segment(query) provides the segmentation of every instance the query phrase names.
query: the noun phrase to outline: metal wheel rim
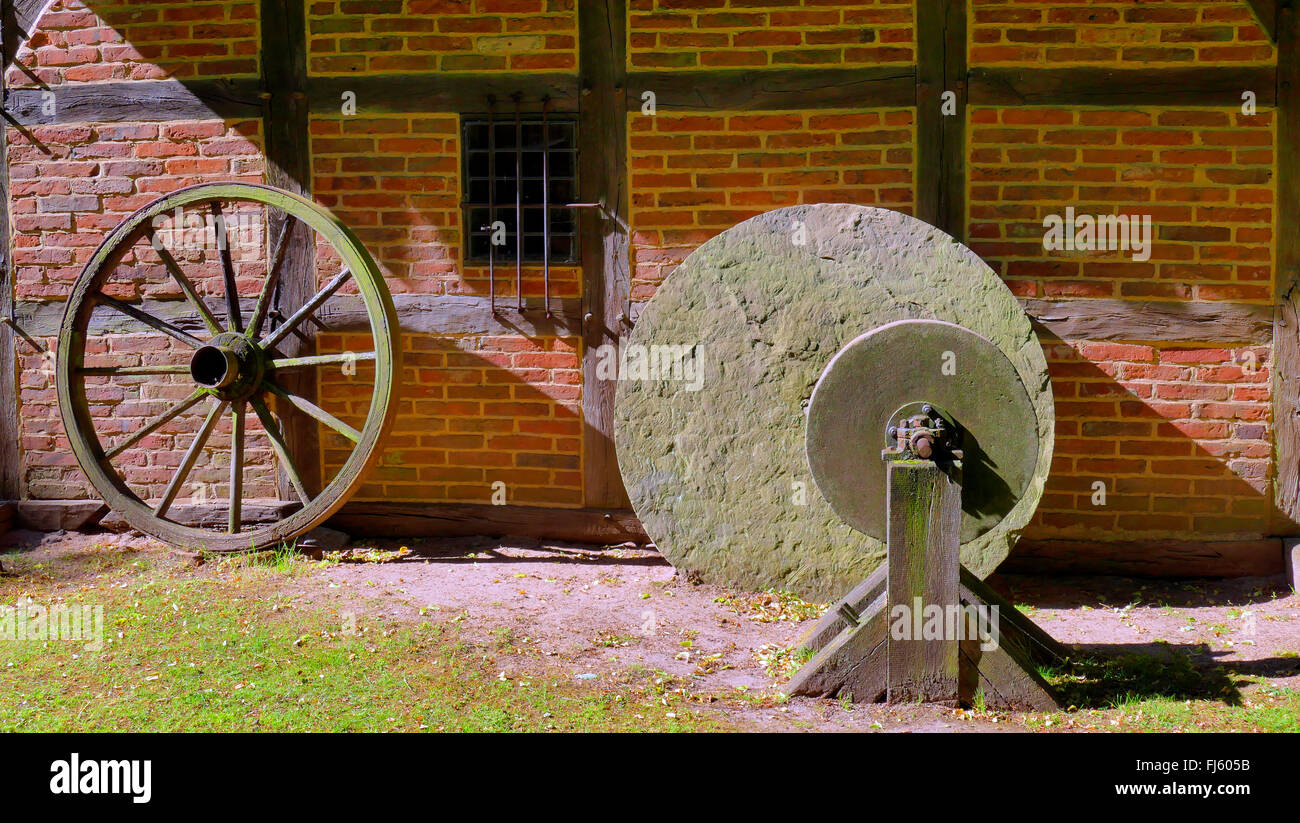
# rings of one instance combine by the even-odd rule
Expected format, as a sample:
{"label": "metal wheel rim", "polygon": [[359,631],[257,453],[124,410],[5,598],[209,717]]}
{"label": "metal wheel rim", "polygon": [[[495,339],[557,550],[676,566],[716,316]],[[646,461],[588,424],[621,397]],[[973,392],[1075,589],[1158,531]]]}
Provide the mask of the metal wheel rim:
{"label": "metal wheel rim", "polygon": [[[214,183],[185,187],[137,210],[104,239],[74,285],[63,318],[56,365],[56,387],[63,424],[79,466],[107,504],[136,529],[174,544],[214,551],[240,551],[274,546],[311,530],[340,508],[380,456],[379,446],[393,423],[400,361],[396,309],[376,263],[353,232],[325,207],[303,197],[269,186],[240,183]],[[85,398],[85,383],[79,379],[90,317],[97,303],[89,297],[106,281],[129,246],[121,245],[156,216],[171,209],[214,200],[255,202],[293,216],[329,242],[351,272],[365,306],[375,352],[375,388],[361,436],[337,474],[299,509],[279,521],[231,534],[221,534],[159,518],[115,470],[109,468]]]}

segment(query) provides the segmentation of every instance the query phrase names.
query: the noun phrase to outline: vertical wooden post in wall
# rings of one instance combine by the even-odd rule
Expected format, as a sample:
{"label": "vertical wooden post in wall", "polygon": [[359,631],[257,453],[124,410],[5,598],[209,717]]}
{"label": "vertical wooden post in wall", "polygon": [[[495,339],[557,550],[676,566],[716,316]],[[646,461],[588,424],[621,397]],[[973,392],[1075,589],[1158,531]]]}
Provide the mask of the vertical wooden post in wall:
{"label": "vertical wooden post in wall", "polygon": [[[0,322],[0,500],[20,498],[22,479],[19,420],[17,362],[14,330],[6,323]],[[15,311],[15,288],[10,250],[9,175],[7,160],[7,127],[0,121],[0,318],[13,318]],[[13,8],[10,0],[3,0],[0,10],[0,54],[4,54],[0,66],[0,105],[7,103],[8,90],[3,75],[9,64],[11,40],[16,44],[16,34],[13,30]]]}
{"label": "vertical wooden post in wall", "polygon": [[917,77],[916,152],[916,216],[960,239],[965,239],[966,203],[967,1],[963,0],[928,0],[916,3]]}
{"label": "vertical wooden post in wall", "polygon": [[617,346],[619,337],[629,331],[628,298],[631,288],[628,226],[627,121],[625,96],[627,0],[578,0],[580,98],[579,143],[581,199],[586,202],[603,201],[604,210],[583,213],[580,245],[583,273],[584,320],[583,325],[583,472],[584,502],[589,507],[620,508],[629,505],[618,468],[613,439],[615,381],[597,378],[598,348],[604,344]]}
{"label": "vertical wooden post in wall", "polygon": [[[261,60],[265,101],[264,120],[268,184],[304,195],[311,195],[311,167],[306,52],[307,44],[304,0],[261,0]],[[277,308],[286,317],[319,290],[314,262],[314,234],[304,225],[298,222],[290,238],[280,282]],[[276,410],[281,419],[291,457],[309,493],[316,494],[321,487],[321,467],[318,423],[290,404],[278,402]],[[304,369],[277,377],[290,392],[316,402],[316,370]],[[279,348],[287,357],[312,353],[315,328],[310,321],[299,326],[307,341],[289,334]],[[297,499],[284,471],[279,479],[281,499]],[[275,215],[269,232],[272,243],[279,233],[283,216]]]}
{"label": "vertical wooden post in wall", "polygon": [[1291,229],[1300,218],[1300,45],[1300,27],[1295,0],[1283,0],[1277,7],[1276,38],[1278,52],[1277,95],[1278,124],[1276,133],[1277,205],[1274,221],[1276,237],[1276,261],[1272,388],[1275,430],[1276,485],[1275,489],[1276,533],[1286,535],[1300,534],[1300,401],[1296,398],[1300,381],[1300,255],[1300,237]]}

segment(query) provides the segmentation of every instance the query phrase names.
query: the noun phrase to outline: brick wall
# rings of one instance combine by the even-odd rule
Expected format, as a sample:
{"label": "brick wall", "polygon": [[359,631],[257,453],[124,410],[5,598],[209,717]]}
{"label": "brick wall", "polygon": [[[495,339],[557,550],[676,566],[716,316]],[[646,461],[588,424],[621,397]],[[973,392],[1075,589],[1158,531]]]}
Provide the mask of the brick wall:
{"label": "brick wall", "polygon": [[1259,27],[1244,0],[1037,0],[970,0],[971,30],[970,60],[978,64],[1111,65],[1116,66],[1266,63],[1276,61],[1276,51],[1263,30]]}
{"label": "brick wall", "polygon": [[660,283],[696,246],[736,223],[763,212],[789,205],[823,202],[852,202],[912,212],[915,156],[912,110],[791,112],[629,115],[631,214],[633,269],[632,300],[647,301]]}
{"label": "brick wall", "polygon": [[[1270,109],[1248,117],[1238,109],[972,109],[970,113],[970,244],[1022,296],[1117,297],[1270,302],[1273,254],[1275,117]],[[1136,262],[1125,252],[1080,254],[1047,253],[1042,246],[1045,216],[1062,213],[1068,204],[1081,213],[1152,215],[1154,241],[1149,261]]]}
{"label": "brick wall", "polygon": [[29,40],[19,49],[15,62],[27,68],[31,75],[12,66],[6,75],[10,87],[87,82],[160,79],[166,77],[193,79],[257,76],[259,70],[258,59],[259,26],[256,0],[227,0],[223,2],[152,2],[136,0],[95,0],[90,8],[80,0],[59,0],[40,19]]}
{"label": "brick wall", "polygon": [[[1271,110],[1247,117],[1238,109],[1096,109],[1026,108],[970,111],[970,244],[1021,296],[1058,298],[1091,297],[1269,303],[1272,295],[1275,119]],[[1203,345],[1177,346],[1073,340],[1057,344],[1047,341],[1058,414],[1056,461],[1030,537],[1166,534],[1207,537],[1259,533],[1268,516],[1271,449],[1269,346],[1242,350],[1207,341]],[[1067,205],[1081,214],[1152,215],[1151,259],[1139,262],[1131,252],[1045,250],[1043,218],[1063,214]],[[1097,483],[1107,492],[1105,505],[1093,505]]]}
{"label": "brick wall", "polygon": [[854,66],[913,63],[915,47],[912,0],[743,0],[629,0],[629,65],[635,68],[658,69],[791,67],[798,66]]}
{"label": "brick wall", "polygon": [[1259,535],[1271,511],[1270,480],[1272,466],[1269,347],[1234,348],[1074,341],[1046,345],[1056,402],[1057,434],[1053,467],[1042,502],[1026,534],[1031,537],[1137,538],[1170,535],[1201,539]]}
{"label": "brick wall", "polygon": [[[492,503],[493,483],[504,483],[504,501],[511,504],[581,506],[581,359],[578,339],[553,337],[405,335],[403,381],[398,417],[383,452],[382,463],[358,492],[357,499],[442,501]],[[373,371],[360,362],[353,377],[333,368],[320,370],[319,397],[324,408],[359,427],[369,406]],[[330,474],[348,455],[350,443],[330,431],[324,435],[323,462]],[[320,344],[324,351],[370,351],[368,335],[326,335]]]}
{"label": "brick wall", "polygon": [[345,0],[318,2],[308,1],[309,71],[319,75],[344,75],[354,73],[520,71],[572,71],[577,67],[576,43],[577,27],[574,0]]}

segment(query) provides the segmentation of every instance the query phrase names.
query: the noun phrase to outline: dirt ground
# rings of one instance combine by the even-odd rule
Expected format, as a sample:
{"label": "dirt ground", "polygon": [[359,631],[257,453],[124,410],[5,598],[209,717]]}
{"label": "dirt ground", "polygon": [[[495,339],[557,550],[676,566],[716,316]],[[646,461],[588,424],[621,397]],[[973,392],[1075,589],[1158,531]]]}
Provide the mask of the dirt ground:
{"label": "dirt ground", "polygon": [[[468,637],[493,648],[505,679],[548,671],[585,681],[593,688],[622,688],[646,678],[661,678],[742,727],[794,731],[1013,731],[1025,728],[1025,716],[918,706],[852,706],[829,700],[779,699],[781,682],[794,665],[784,653],[817,610],[785,596],[736,592],[688,582],[653,550],[628,546],[605,548],[522,539],[461,538],[354,541],[340,563],[325,563],[290,581],[309,602],[362,626],[373,618],[456,620]],[[988,581],[1060,641],[1104,654],[1189,652],[1197,666],[1264,679],[1241,690],[1267,685],[1300,690],[1300,598],[1277,578],[1182,581],[1089,577],[1033,578],[1000,574]],[[170,549],[140,535],[11,532],[0,538],[0,552],[23,548],[52,555],[98,544],[130,545],[140,551],[167,553]]]}

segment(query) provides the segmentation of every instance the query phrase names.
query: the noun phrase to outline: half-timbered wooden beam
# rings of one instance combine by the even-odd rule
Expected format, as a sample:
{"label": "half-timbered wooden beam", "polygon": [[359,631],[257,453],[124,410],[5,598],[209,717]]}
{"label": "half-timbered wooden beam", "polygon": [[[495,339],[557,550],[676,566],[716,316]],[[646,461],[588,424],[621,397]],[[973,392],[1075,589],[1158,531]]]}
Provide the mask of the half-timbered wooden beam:
{"label": "half-timbered wooden beam", "polygon": [[517,92],[524,107],[540,110],[542,98],[549,98],[549,110],[553,112],[576,112],[579,107],[579,83],[577,74],[548,73],[512,74],[401,74],[311,78],[308,82],[311,108],[322,112],[339,109],[346,93],[355,93],[357,109],[372,113],[457,113],[486,111],[488,96],[494,96],[499,100],[508,100]]}
{"label": "half-timbered wooden beam", "polygon": [[514,535],[583,543],[611,544],[629,542],[644,544],[650,541],[637,517],[629,509],[587,508],[575,509],[528,506],[409,502],[377,502],[356,501],[347,503],[327,522],[329,526],[354,534],[377,534],[414,537],[499,536]]}
{"label": "half-timbered wooden beam", "polygon": [[1277,80],[1277,205],[1275,217],[1276,256],[1274,332],[1272,386],[1276,475],[1275,490],[1276,534],[1289,535],[1300,534],[1300,393],[1300,255],[1300,237],[1293,228],[1300,219],[1300,15],[1293,0],[1284,0],[1278,7],[1277,28],[1278,57]]}
{"label": "half-timbered wooden beam", "polygon": [[[264,134],[267,166],[266,181],[270,185],[309,196],[311,188],[311,164],[306,52],[307,44],[304,0],[261,0],[261,60],[265,101]],[[315,268],[315,235],[303,222],[295,221],[283,262],[276,305],[282,317],[289,317],[319,290]],[[289,454],[309,494],[319,493],[322,483],[318,423],[288,402],[275,404],[287,442]],[[314,403],[317,395],[315,369],[283,375],[283,389]],[[313,354],[312,328],[302,328],[309,342],[302,342],[295,334],[287,337],[277,347],[287,357]],[[285,500],[295,497],[287,472],[280,471],[280,494]],[[286,215],[274,212],[267,236],[277,238]]]}
{"label": "half-timbered wooden beam", "polygon": [[1101,106],[1147,105],[1168,106],[1241,106],[1244,91],[1255,92],[1257,105],[1270,106],[1275,102],[1276,70],[1270,66],[1251,67],[1211,67],[1116,69],[1079,67],[1052,69],[1038,68],[972,68],[969,73],[969,100],[972,105],[1008,106],[1027,105]]}
{"label": "half-timbered wooden beam", "polygon": [[1063,340],[1098,340],[1132,342],[1242,344],[1267,345],[1273,338],[1272,307],[1265,304],[1084,298],[1065,300],[1052,300],[1037,298],[1019,298],[1020,305],[1030,317],[1038,331]]}
{"label": "half-timbered wooden beam", "polygon": [[16,123],[25,126],[58,123],[91,122],[153,122],[218,118],[260,117],[263,109],[260,85],[257,80],[193,80],[181,81],[169,79],[105,83],[59,85],[47,89],[25,88],[11,90],[6,107],[7,114]]}
{"label": "half-timbered wooden beam", "polygon": [[[637,72],[627,77],[626,93],[620,103],[632,112],[641,109],[643,92],[654,91],[656,106],[667,111],[727,111],[910,106],[916,102],[918,75],[915,66],[868,69],[819,68],[763,71]],[[972,105],[1237,105],[1244,91],[1255,91],[1258,105],[1274,105],[1276,72],[1272,66],[1134,69],[1072,68],[1055,69],[971,68],[967,96]],[[254,80],[182,80],[170,79],[12,89],[7,112],[14,122],[26,126],[55,123],[165,121],[256,116],[262,111],[264,83]],[[578,78],[572,74],[503,74],[486,77],[417,74],[305,79],[309,107],[325,111],[341,106],[344,92],[355,92],[359,106],[370,112],[400,114],[482,111],[489,93],[503,100],[518,90],[525,104],[540,108],[540,100],[549,97],[552,112],[571,112],[580,108]],[[927,62],[927,88],[939,81],[961,95],[961,69],[951,48],[945,54],[943,79],[933,72],[939,63]]]}
{"label": "half-timbered wooden beam", "polygon": [[764,110],[889,107],[912,106],[915,101],[916,70],[911,66],[856,69],[816,68],[754,70],[710,70],[683,72],[638,71],[628,75],[626,103],[629,112],[642,109],[645,92],[653,93],[656,107],[671,111]]}
{"label": "half-timbered wooden beam", "polygon": [[[551,297],[551,318],[544,316],[541,298],[526,298],[524,313],[492,311],[489,297],[473,295],[426,295],[394,294],[401,332],[409,334],[436,335],[470,335],[577,336],[581,334],[582,305],[578,299]],[[369,330],[369,321],[362,298],[355,295],[338,295],[326,302],[314,316],[323,331],[333,333]],[[19,332],[34,339],[58,335],[65,304],[60,301],[22,301],[17,304],[15,324]],[[187,300],[150,300],[140,305],[149,313],[187,332],[204,332],[206,325]],[[87,333],[98,335],[142,333],[148,330],[134,319],[118,312],[104,309],[93,312]],[[241,315],[251,317],[255,304],[254,297],[241,298]],[[220,317],[225,307],[214,298],[207,302],[212,312]]]}
{"label": "half-timbered wooden beam", "polygon": [[932,0],[916,5],[917,68],[915,85],[917,174],[916,185],[916,216],[960,239],[966,236],[966,156],[965,133],[967,91],[966,86],[967,11],[966,0]]}
{"label": "half-timbered wooden beam", "polygon": [[[16,309],[11,243],[9,204],[9,171],[7,161],[7,126],[0,122],[0,500],[22,497],[22,477],[16,348],[17,342],[16,329],[11,325]],[[5,0],[0,13],[0,49],[7,55],[14,32],[10,0]],[[7,100],[7,88],[0,68],[0,101]]]}
{"label": "half-timbered wooden beam", "polygon": [[[1040,331],[1063,340],[1088,340],[1174,342],[1206,342],[1266,345],[1273,340],[1273,307],[1265,304],[1088,298],[1065,299],[1019,298],[1020,304]],[[552,298],[550,319],[541,311],[541,298],[526,299],[526,313],[491,311],[489,298],[473,295],[401,295],[394,295],[401,332],[408,334],[435,335],[471,335],[576,336],[582,333],[582,302],[576,299]],[[332,298],[316,314],[321,330],[331,333],[363,331],[370,327],[361,297],[345,295]],[[63,302],[23,301],[18,303],[15,324],[27,336],[39,338],[57,335],[64,307]],[[147,301],[147,311],[186,332],[202,332],[205,324],[196,311],[184,300]],[[94,335],[140,333],[144,327],[121,313],[104,310],[93,314],[88,329]],[[251,315],[253,299],[241,300],[243,315]],[[212,301],[211,309],[219,314],[223,307]]]}
{"label": "half-timbered wooden beam", "polygon": [[630,288],[630,240],[628,230],[627,114],[625,109],[627,0],[578,0],[579,60],[582,94],[579,117],[579,151],[581,200],[602,203],[604,208],[582,214],[580,244],[583,273],[584,324],[583,347],[583,480],[585,505],[598,508],[619,508],[629,505],[619,472],[613,439],[615,381],[599,377],[599,346],[614,345],[629,328],[627,317]]}

